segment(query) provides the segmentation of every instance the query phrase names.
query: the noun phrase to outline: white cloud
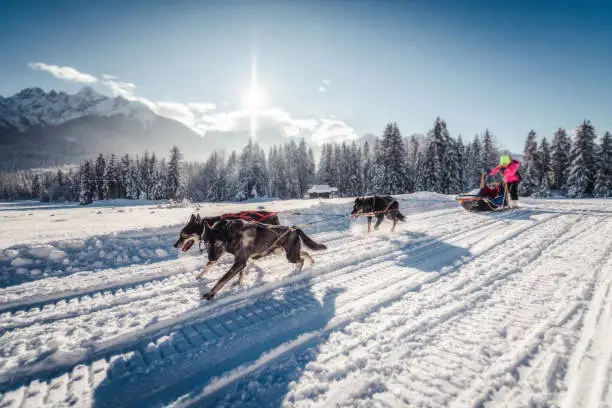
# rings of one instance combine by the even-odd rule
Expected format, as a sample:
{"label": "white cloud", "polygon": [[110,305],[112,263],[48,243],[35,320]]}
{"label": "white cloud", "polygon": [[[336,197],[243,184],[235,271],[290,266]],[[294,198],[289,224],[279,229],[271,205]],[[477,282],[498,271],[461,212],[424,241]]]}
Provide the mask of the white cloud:
{"label": "white cloud", "polygon": [[214,103],[188,103],[187,106],[196,111],[202,113],[204,113],[216,110],[216,104]]}
{"label": "white cloud", "polygon": [[115,96],[121,96],[127,99],[135,98],[134,93],[136,88],[135,84],[127,82],[123,82],[112,79],[107,79],[102,83],[110,88]]}
{"label": "white cloud", "polygon": [[50,65],[43,63],[38,62],[36,63],[29,63],[28,65],[31,69],[45,71],[50,73],[56,77],[60,79],[72,82],[83,83],[90,84],[98,82],[97,78],[91,75],[83,73],[71,67],[65,66],[61,67],[56,65]]}
{"label": "white cloud", "polygon": [[318,143],[337,142],[348,140],[353,140],[358,138],[358,136],[353,128],[348,125],[343,121],[336,119],[322,119],[321,124],[313,134],[313,140]]}
{"label": "white cloud", "polygon": [[317,91],[322,93],[326,92],[329,88],[330,83],[331,85],[331,81],[327,79],[322,79],[321,83],[318,87]]}
{"label": "white cloud", "polygon": [[[358,137],[354,129],[331,114],[328,119],[306,118],[295,118],[289,113],[277,107],[254,110],[244,109],[233,111],[221,111],[216,103],[185,103],[174,101],[154,101],[136,95],[136,87],[134,83],[122,81],[116,76],[105,73],[100,80],[93,76],[79,71],[70,67],[62,67],[40,63],[28,64],[31,68],[46,71],[58,78],[74,82],[87,83],[95,83],[107,87],[114,96],[120,96],[128,100],[142,103],[159,115],[177,120],[203,136],[208,132],[249,132],[254,121],[258,130],[274,128],[280,129],[285,136],[290,137],[303,136],[318,143],[356,139]],[[319,88],[319,92],[325,92],[331,82],[324,78]],[[221,102],[227,110],[229,102]],[[250,120],[255,117],[255,121]]]}
{"label": "white cloud", "polygon": [[201,126],[207,126],[206,130],[224,132],[228,132],[232,131],[241,132],[249,131],[251,127],[251,119],[254,115],[256,124],[258,129],[263,129],[271,127],[280,127],[284,132],[286,136],[299,136],[303,131],[314,132],[319,123],[316,119],[312,118],[306,119],[298,119],[294,118],[288,113],[279,108],[267,108],[256,110],[244,109],[231,112],[217,112],[212,115],[205,116],[201,121]]}

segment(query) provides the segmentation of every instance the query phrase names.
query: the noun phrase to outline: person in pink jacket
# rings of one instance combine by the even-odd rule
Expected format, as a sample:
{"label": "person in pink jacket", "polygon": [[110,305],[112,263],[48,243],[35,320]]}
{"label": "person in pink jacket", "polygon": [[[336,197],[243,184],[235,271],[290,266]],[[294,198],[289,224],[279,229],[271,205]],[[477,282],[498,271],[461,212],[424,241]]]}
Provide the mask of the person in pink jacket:
{"label": "person in pink jacket", "polygon": [[500,158],[500,164],[496,167],[490,170],[488,174],[493,175],[501,171],[504,179],[507,184],[510,197],[509,203],[511,208],[518,208],[518,184],[521,179],[518,169],[520,165],[519,160],[511,159],[509,155],[502,155]]}

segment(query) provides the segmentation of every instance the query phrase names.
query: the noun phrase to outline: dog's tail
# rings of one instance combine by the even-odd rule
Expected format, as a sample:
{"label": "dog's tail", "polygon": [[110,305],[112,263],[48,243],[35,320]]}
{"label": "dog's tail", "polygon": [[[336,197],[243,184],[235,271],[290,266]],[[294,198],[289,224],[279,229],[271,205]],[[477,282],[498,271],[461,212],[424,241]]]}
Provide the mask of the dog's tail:
{"label": "dog's tail", "polygon": [[396,213],[396,218],[400,221],[404,222],[405,220],[405,216],[399,212],[399,209]]}
{"label": "dog's tail", "polygon": [[307,236],[300,228],[296,229],[301,239],[305,246],[312,250],[326,250],[327,248],[325,245],[317,243]]}

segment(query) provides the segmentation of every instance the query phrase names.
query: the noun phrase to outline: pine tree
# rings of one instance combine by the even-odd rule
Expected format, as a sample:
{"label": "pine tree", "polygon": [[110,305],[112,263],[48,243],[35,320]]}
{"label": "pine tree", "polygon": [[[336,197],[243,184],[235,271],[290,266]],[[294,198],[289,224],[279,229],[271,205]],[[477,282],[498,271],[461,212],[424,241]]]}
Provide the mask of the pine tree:
{"label": "pine tree", "polygon": [[405,164],[406,154],[402,136],[396,123],[388,123],[384,131],[380,146],[382,153],[382,163],[384,176],[381,194],[399,194],[405,192],[406,182]]}
{"label": "pine tree", "polygon": [[420,145],[419,141],[416,136],[417,135],[412,135],[409,140],[408,144],[406,165],[407,173],[406,177],[407,181],[407,191],[412,192],[417,191],[417,176],[418,170],[417,166],[418,156],[420,149]]}
{"label": "pine tree", "polygon": [[385,183],[384,174],[385,170],[384,165],[384,152],[382,148],[381,140],[377,138],[374,144],[373,149],[373,157],[371,169],[371,174],[370,178],[371,182],[371,194],[383,194],[382,192],[384,188],[384,181]]}
{"label": "pine tree", "polygon": [[461,193],[466,187],[465,155],[465,147],[461,136],[459,135],[458,139],[453,144],[453,154],[451,160],[451,174],[450,193]]}
{"label": "pine tree", "polygon": [[166,184],[167,176],[167,167],[164,159],[162,159],[160,163],[154,170],[153,176],[152,178],[153,182],[152,193],[151,191],[152,199],[157,200],[166,199],[167,188]]}
{"label": "pine tree", "polygon": [[175,199],[181,197],[181,163],[182,155],[179,150],[177,146],[173,146],[170,152],[170,160],[168,166],[168,171],[166,184],[168,189],[167,196],[170,199]]}
{"label": "pine tree", "polygon": [[302,198],[306,193],[310,186],[311,180],[311,168],[310,161],[308,153],[308,147],[304,139],[302,138],[296,151],[296,167],[299,190],[298,193],[298,198]]}
{"label": "pine tree", "polygon": [[363,164],[362,169],[362,190],[357,195],[364,195],[369,194],[372,190],[372,157],[371,157],[369,144],[366,140],[363,147],[361,160]]}
{"label": "pine tree", "polygon": [[488,129],[486,129],[482,139],[482,152],[481,163],[484,167],[484,171],[487,171],[497,166],[499,157],[499,150],[494,146],[493,136]]}
{"label": "pine tree", "polygon": [[544,175],[543,176],[537,191],[533,194],[534,197],[541,198],[545,198],[549,196],[550,194],[549,186],[548,181],[548,177]]}
{"label": "pine tree", "polygon": [[63,186],[65,182],[65,177],[61,169],[58,169],[58,170],[56,174],[56,181],[59,186]]}
{"label": "pine tree", "polygon": [[32,179],[31,192],[32,197],[35,198],[40,199],[40,198],[42,191],[42,187],[39,175],[35,174]]}
{"label": "pine tree", "polygon": [[589,121],[585,121],[577,129],[570,153],[570,166],[569,175],[567,180],[568,196],[574,198],[580,198],[593,193],[595,174],[597,165],[595,151],[595,141],[596,137],[595,130]]}
{"label": "pine tree", "polygon": [[482,175],[482,173],[488,170],[482,161],[482,147],[479,136],[475,134],[470,150],[470,155],[468,160],[469,168],[468,166],[469,172],[470,184],[468,188],[471,188],[479,186]]}
{"label": "pine tree", "polygon": [[435,122],[434,127],[427,135],[424,156],[422,179],[423,187],[428,191],[443,193],[448,191],[449,178],[450,172],[448,167],[450,146],[449,143],[450,138],[445,121],[438,117]]}
{"label": "pine tree", "polygon": [[104,157],[101,153],[97,159],[95,165],[95,175],[91,178],[95,179],[95,193],[97,200],[105,200],[103,184],[104,180],[104,171],[106,166],[106,162]]}
{"label": "pine tree", "polygon": [[550,148],[547,139],[544,137],[541,142],[538,156],[539,160],[539,172],[541,175],[542,179],[546,178],[546,188],[548,189],[550,183],[551,163],[551,157]]}
{"label": "pine tree", "polygon": [[599,151],[598,163],[593,194],[596,197],[605,198],[612,197],[612,136],[610,132],[606,132],[603,137]]}
{"label": "pine tree", "polygon": [[232,201],[238,199],[237,197],[240,191],[238,171],[238,157],[235,151],[232,151],[228,159],[225,170],[226,178],[226,191],[224,196],[224,200]]}
{"label": "pine tree", "polygon": [[541,178],[539,170],[538,147],[537,145],[536,134],[532,129],[528,135],[525,145],[522,166],[524,170],[521,172],[522,176],[520,187],[521,195],[529,196],[538,190]]}
{"label": "pine tree", "polygon": [[119,168],[120,175],[119,198],[128,198],[127,191],[127,182],[128,178],[129,170],[131,166],[131,160],[128,153],[121,158],[120,170]]}
{"label": "pine tree", "polygon": [[115,199],[119,197],[119,175],[116,158],[115,154],[112,154],[110,158],[106,163],[106,166],[103,175],[103,185],[104,195],[106,199]]}
{"label": "pine tree", "polygon": [[80,169],[80,184],[79,203],[82,205],[86,205],[92,203],[96,192],[95,172],[93,164],[89,161],[85,161]]}
{"label": "pine tree", "polygon": [[133,199],[137,200],[141,198],[141,187],[142,183],[141,179],[141,172],[136,165],[129,167],[127,174],[125,185],[126,193],[126,198]]}
{"label": "pine tree", "polygon": [[551,160],[551,188],[559,190],[564,190],[569,169],[569,158],[571,147],[571,142],[564,129],[560,128],[554,134],[552,145]]}
{"label": "pine tree", "polygon": [[359,195],[363,188],[362,172],[361,161],[361,150],[357,147],[357,143],[353,141],[350,148],[349,156],[348,161],[349,169],[349,185],[350,195],[353,196]]}

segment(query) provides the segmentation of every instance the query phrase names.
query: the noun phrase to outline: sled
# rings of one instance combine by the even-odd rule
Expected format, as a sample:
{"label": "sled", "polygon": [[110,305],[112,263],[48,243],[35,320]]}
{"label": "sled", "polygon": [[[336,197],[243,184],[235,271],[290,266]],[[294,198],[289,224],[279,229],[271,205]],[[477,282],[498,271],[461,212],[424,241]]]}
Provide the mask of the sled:
{"label": "sled", "polygon": [[486,174],[483,174],[479,191],[475,194],[460,194],[455,198],[463,208],[469,211],[500,211],[509,209],[508,190],[506,182],[500,182],[486,183],[485,178]]}

